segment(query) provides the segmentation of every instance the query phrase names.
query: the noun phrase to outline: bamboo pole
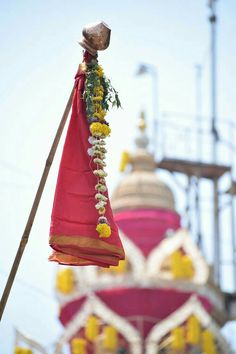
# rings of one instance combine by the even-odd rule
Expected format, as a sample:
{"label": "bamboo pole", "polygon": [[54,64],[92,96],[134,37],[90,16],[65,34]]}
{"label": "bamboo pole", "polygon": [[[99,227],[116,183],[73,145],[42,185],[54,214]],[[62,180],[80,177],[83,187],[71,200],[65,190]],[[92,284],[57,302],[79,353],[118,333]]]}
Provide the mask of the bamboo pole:
{"label": "bamboo pole", "polygon": [[20,243],[17,252],[9,275],[4,289],[0,303],[0,322],[4,311],[5,307],[18,269],[21,259],[28,241],[31,230],[36,214],[45,186],[50,169],[62,134],[63,130],[71,108],[74,90],[74,87],[73,87],[59,125],[47,159],[35,197],[31,209]]}

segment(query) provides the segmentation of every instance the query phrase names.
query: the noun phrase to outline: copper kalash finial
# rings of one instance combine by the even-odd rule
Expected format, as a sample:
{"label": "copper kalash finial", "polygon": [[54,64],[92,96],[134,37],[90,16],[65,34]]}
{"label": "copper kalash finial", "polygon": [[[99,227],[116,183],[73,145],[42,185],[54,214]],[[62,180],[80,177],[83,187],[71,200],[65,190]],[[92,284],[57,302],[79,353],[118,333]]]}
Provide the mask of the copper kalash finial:
{"label": "copper kalash finial", "polygon": [[104,50],[109,46],[111,30],[106,23],[102,22],[98,22],[98,23],[86,25],[83,30],[82,33],[83,37],[79,42],[79,44],[91,54],[94,56],[96,55],[98,50]]}

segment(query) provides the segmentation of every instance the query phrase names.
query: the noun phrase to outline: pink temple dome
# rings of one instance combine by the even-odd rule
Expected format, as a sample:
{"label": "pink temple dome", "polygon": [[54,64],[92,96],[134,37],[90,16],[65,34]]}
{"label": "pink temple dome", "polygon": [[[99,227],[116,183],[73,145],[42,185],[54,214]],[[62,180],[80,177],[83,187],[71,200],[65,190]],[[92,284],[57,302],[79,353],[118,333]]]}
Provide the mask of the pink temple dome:
{"label": "pink temple dome", "polygon": [[151,250],[157,246],[162,240],[165,236],[168,230],[177,230],[180,226],[180,216],[175,212],[171,210],[159,209],[149,208],[151,209],[137,209],[117,212],[115,215],[115,220],[120,230],[137,245],[144,255],[144,256],[148,256]]}
{"label": "pink temple dome", "polygon": [[[134,154],[128,158],[131,166],[131,171],[124,176],[123,180],[119,183],[114,192],[111,200],[112,206],[115,216],[115,221],[122,232],[136,244],[145,256],[148,256],[151,250],[157,246],[166,235],[167,231],[172,230],[177,230],[180,226],[180,217],[175,210],[175,203],[174,196],[168,185],[161,180],[155,172],[157,167],[153,155],[148,152],[145,148],[138,148]],[[138,143],[144,139],[144,134],[139,137]]]}

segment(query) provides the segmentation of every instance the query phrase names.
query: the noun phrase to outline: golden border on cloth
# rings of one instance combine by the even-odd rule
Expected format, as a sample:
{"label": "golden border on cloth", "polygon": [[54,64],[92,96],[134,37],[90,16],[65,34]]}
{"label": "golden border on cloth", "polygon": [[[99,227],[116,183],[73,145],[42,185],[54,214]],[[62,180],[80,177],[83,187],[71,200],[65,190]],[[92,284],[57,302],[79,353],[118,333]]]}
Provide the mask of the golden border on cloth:
{"label": "golden border on cloth", "polygon": [[[87,260],[79,257],[68,255],[58,251],[53,251],[53,253],[49,256],[49,260],[52,261],[58,262],[60,264],[74,266],[72,265],[80,266],[93,265],[98,266],[98,262],[91,260]],[[106,264],[108,263],[99,262],[99,266],[102,267],[108,268],[112,265]],[[118,258],[115,265],[114,263],[114,266],[117,266],[119,264],[119,260]]]}
{"label": "golden border on cloth", "polygon": [[115,265],[120,260],[120,256],[118,255],[110,254],[106,254],[87,252],[81,252],[79,248],[72,247],[68,246],[62,246],[56,245],[58,246],[54,246],[54,248],[57,252],[61,252],[65,254],[69,255],[83,259],[93,262],[95,262],[99,261],[99,263],[110,263],[111,265]]}
{"label": "golden border on cloth", "polygon": [[[58,251],[53,251],[52,255],[49,256],[49,260],[51,261],[55,261],[63,264],[78,265],[93,265],[92,262],[89,261],[84,259],[62,253]],[[95,261],[94,264],[95,265],[96,265]]]}
{"label": "golden border on cloth", "polygon": [[124,259],[125,255],[123,249],[118,247],[114,245],[109,244],[100,239],[95,239],[82,236],[67,236],[51,235],[50,238],[49,242],[50,246],[56,245],[61,246],[76,246],[82,248],[86,247],[100,250],[105,250],[116,254],[120,256],[120,259]]}

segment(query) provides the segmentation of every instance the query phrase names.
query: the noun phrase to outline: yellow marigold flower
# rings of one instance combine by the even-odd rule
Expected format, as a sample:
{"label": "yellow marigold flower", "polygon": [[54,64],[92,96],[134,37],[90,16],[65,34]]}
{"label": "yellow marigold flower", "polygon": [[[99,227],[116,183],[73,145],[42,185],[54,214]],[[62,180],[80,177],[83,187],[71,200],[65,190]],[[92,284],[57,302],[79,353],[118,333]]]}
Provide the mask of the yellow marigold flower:
{"label": "yellow marigold flower", "polygon": [[102,101],[103,100],[103,96],[99,95],[101,96],[96,96],[92,97],[92,100],[95,101]]}
{"label": "yellow marigold flower", "polygon": [[106,111],[101,109],[97,110],[93,115],[95,117],[100,118],[98,119],[103,119],[105,117],[106,113]]}
{"label": "yellow marigold flower", "polygon": [[98,111],[102,110],[102,105],[100,103],[96,102],[95,103],[94,101],[93,106],[94,111]]}
{"label": "yellow marigold flower", "polygon": [[100,90],[94,90],[94,95],[96,96],[100,96],[98,97],[102,96],[103,97],[104,96],[104,92]]}
{"label": "yellow marigold flower", "polygon": [[96,69],[96,74],[100,77],[104,76],[103,75],[103,68],[100,66],[99,65],[97,71]]}
{"label": "yellow marigold flower", "polygon": [[106,124],[102,124],[98,122],[95,122],[90,125],[90,131],[93,136],[101,136],[105,137],[109,135],[111,131],[111,129]]}
{"label": "yellow marigold flower", "polygon": [[95,122],[91,124],[90,127],[90,131],[93,136],[101,136],[103,132],[102,129],[102,124],[98,122]]}
{"label": "yellow marigold flower", "polygon": [[99,112],[101,116],[101,118],[104,118],[106,116],[107,112],[104,110],[103,110],[99,111]]}
{"label": "yellow marigold flower", "polygon": [[105,124],[102,124],[103,128],[103,134],[105,137],[109,135],[111,132],[111,130],[109,126]]}
{"label": "yellow marigold flower", "polygon": [[102,85],[98,85],[100,86],[96,86],[94,89],[94,92],[102,92],[103,94],[104,90],[104,89]]}
{"label": "yellow marigold flower", "polygon": [[101,116],[100,112],[95,112],[93,115],[93,116],[98,118],[101,119],[102,118],[102,114]]}
{"label": "yellow marigold flower", "polygon": [[99,77],[102,77],[103,76],[103,72],[97,70],[96,73]]}
{"label": "yellow marigold flower", "polygon": [[99,237],[102,238],[106,238],[110,237],[111,233],[111,229],[109,225],[105,223],[101,223],[103,224],[98,224],[96,228],[96,230],[99,234]]}

